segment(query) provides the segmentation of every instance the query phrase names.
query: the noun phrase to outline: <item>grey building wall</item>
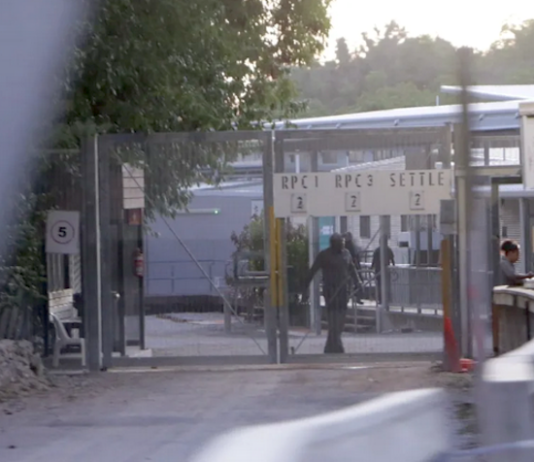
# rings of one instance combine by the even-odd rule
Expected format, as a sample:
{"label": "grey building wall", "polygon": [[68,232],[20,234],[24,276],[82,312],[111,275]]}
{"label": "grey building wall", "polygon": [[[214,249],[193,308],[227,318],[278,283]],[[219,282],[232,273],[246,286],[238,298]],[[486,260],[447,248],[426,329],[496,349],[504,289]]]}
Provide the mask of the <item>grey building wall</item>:
{"label": "grey building wall", "polygon": [[[145,257],[146,263],[145,296],[177,296],[218,295],[216,291],[170,230],[166,222],[184,243],[204,270],[220,289],[225,287],[225,274],[232,271],[231,260],[235,248],[230,239],[232,232],[240,233],[251,220],[252,204],[259,198],[223,195],[215,190],[211,196],[198,195],[193,198],[189,206],[190,214],[180,214],[175,219],[158,217],[150,226],[151,232],[145,235]],[[219,209],[219,213],[211,213],[208,209]],[[194,213],[200,209],[205,209],[206,213]]]}

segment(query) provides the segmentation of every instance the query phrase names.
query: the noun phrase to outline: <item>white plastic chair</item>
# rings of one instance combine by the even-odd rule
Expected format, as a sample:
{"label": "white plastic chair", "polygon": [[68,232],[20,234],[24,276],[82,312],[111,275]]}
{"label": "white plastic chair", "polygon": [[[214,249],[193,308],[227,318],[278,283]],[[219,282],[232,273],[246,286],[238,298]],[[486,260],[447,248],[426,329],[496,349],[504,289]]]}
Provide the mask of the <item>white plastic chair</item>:
{"label": "white plastic chair", "polygon": [[85,368],[86,362],[85,339],[72,337],[67,332],[65,326],[57,316],[53,314],[50,314],[50,318],[55,328],[55,338],[53,352],[53,367],[56,368],[59,366],[59,361],[62,347],[63,348],[70,345],[79,345],[81,349],[81,366]]}

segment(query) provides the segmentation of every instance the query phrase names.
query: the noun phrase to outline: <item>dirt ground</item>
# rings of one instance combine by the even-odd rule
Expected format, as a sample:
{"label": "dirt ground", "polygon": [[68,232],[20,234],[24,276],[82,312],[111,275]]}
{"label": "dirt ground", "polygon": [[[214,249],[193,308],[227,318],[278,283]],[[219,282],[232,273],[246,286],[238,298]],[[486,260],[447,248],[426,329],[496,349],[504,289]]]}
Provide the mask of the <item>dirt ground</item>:
{"label": "dirt ground", "polygon": [[28,396],[10,399],[0,405],[0,461],[5,462],[22,462],[52,460],[56,462],[84,461],[115,462],[186,460],[205,442],[220,433],[235,427],[305,417],[350,406],[385,393],[416,388],[444,387],[451,392],[451,433],[459,437],[466,430],[456,420],[455,402],[468,402],[472,382],[470,376],[439,373],[428,363],[367,364],[359,368],[353,366],[333,365],[317,367],[289,366],[285,367],[195,368],[128,369],[92,375],[52,376],[54,384],[47,392],[35,392]]}

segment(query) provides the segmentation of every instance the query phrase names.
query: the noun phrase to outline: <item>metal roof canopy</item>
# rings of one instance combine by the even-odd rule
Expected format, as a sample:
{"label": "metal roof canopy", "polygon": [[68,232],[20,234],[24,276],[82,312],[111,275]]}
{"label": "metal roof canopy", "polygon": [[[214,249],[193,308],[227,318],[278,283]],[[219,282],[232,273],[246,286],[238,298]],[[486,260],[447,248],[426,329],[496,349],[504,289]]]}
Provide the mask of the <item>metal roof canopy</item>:
{"label": "metal roof canopy", "polygon": [[404,129],[359,129],[331,130],[327,129],[303,130],[295,129],[276,132],[275,144],[282,145],[285,154],[302,151],[307,152],[314,152],[332,150],[388,149],[406,147],[426,147],[445,142],[448,138],[450,133],[450,127],[431,127]]}
{"label": "metal roof canopy", "polygon": [[[462,105],[447,105],[443,106],[434,106],[403,108],[321,117],[290,120],[288,128],[295,127],[302,129],[332,129],[336,130],[357,129],[413,128],[428,127],[438,127],[461,122],[462,112]],[[472,131],[494,131],[516,129],[520,128],[519,109],[519,103],[525,99],[520,99],[511,101],[483,103],[473,103],[469,107],[470,124]],[[287,124],[279,121],[276,125],[277,130],[284,131]]]}
{"label": "metal roof canopy", "polygon": [[[476,85],[468,87],[467,92],[474,97],[483,98],[499,101],[524,100],[534,99],[534,85]],[[458,86],[452,86],[442,85],[440,89],[441,93],[458,95],[462,93],[462,88]]]}
{"label": "metal roof canopy", "polygon": [[[319,129],[308,130],[296,129],[280,131],[276,133],[275,144],[283,144],[284,153],[312,152],[335,150],[349,150],[384,149],[418,147],[426,147],[452,141],[449,137],[449,132],[454,138],[454,126],[442,126],[440,127],[365,129],[345,129],[341,130]],[[518,147],[518,141],[517,134],[506,133],[501,135],[490,133],[479,133],[472,136],[471,141],[471,148],[503,148]]]}

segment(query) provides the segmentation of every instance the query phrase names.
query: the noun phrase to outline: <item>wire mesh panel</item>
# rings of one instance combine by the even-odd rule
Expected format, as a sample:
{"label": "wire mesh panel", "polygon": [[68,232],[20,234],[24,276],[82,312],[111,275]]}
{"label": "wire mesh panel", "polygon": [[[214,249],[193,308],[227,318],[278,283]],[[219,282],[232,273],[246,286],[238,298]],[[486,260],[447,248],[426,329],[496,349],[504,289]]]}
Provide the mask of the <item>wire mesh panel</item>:
{"label": "wire mesh panel", "polygon": [[[439,255],[441,237],[436,213],[425,215],[402,212],[382,217],[371,209],[364,215],[355,206],[353,210],[345,203],[345,214],[313,217],[306,213],[296,214],[285,220],[286,235],[284,252],[287,275],[287,304],[280,309],[288,311],[286,326],[281,315],[281,333],[287,336],[287,361],[302,360],[306,354],[328,353],[402,355],[428,355],[439,357],[443,349],[441,297],[441,273]],[[450,127],[429,129],[308,131],[290,130],[277,132],[275,146],[275,172],[302,174],[320,172],[338,173],[341,181],[356,182],[358,187],[378,173],[397,175],[405,171],[407,183],[421,181],[419,171],[446,169],[450,166],[452,142]],[[357,275],[348,285],[347,300],[341,307],[331,307],[325,272],[311,281],[310,303],[303,303],[302,294],[307,292],[310,270],[319,253],[330,246],[329,239],[336,232],[345,237],[345,247],[350,253]],[[333,323],[342,331],[342,347],[332,352],[328,345]],[[381,271],[380,231],[389,238],[386,245],[387,267]],[[378,190],[374,199],[378,210],[384,208]],[[330,314],[338,308],[343,312],[342,319],[333,319]],[[384,277],[387,301],[382,299],[382,281]],[[338,204],[332,203],[332,209],[339,209]],[[285,354],[283,341],[281,355]]]}
{"label": "wire mesh panel", "polygon": [[110,321],[121,326],[112,332],[114,350],[156,357],[188,357],[192,362],[205,358],[220,361],[248,358],[252,361],[275,361],[274,345],[269,345],[269,332],[273,343],[275,327],[266,314],[266,276],[263,216],[263,185],[258,173],[264,151],[272,146],[269,133],[259,132],[218,133],[104,137],[100,143],[100,158],[106,155],[109,173],[106,192],[102,186],[99,191],[109,200],[107,220],[110,228],[116,227],[120,238],[114,243],[108,242],[109,254],[106,258],[111,268],[116,267],[106,290],[116,291],[121,297]]}

